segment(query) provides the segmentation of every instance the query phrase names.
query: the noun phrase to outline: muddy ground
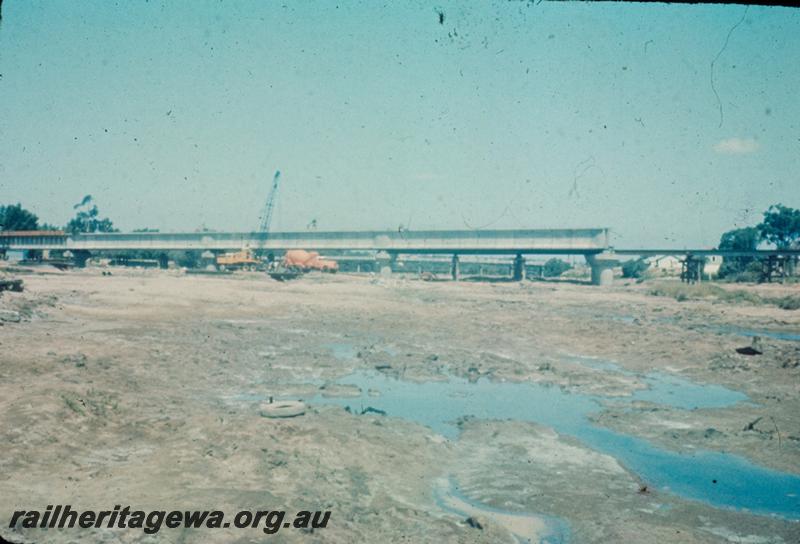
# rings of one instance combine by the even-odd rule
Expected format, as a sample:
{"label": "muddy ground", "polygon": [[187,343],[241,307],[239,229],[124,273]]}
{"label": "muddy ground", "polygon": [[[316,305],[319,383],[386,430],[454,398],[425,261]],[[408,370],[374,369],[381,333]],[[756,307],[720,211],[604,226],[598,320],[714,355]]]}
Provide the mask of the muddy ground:
{"label": "muddy ground", "polygon": [[[14,273],[25,280],[25,292],[0,294],[0,496],[0,536],[19,542],[515,542],[513,520],[442,498],[442,482],[457,482],[462,497],[508,513],[535,513],[560,520],[567,529],[552,541],[591,542],[800,542],[800,522],[716,508],[652,488],[611,456],[590,450],[579,441],[532,422],[463,420],[459,438],[450,440],[421,425],[392,416],[312,403],[305,415],[284,420],[260,417],[258,399],[269,396],[308,399],[316,394],[348,395],[347,389],[330,383],[359,369],[380,369],[407,380],[441,380],[448,376],[553,384],[570,392],[603,395],[605,409],[592,417],[597,424],[647,439],[660,447],[678,451],[702,449],[738,454],[769,468],[800,474],[800,342],[762,337],[763,355],[749,357],[735,352],[751,339],[724,331],[726,326],[798,334],[800,313],[772,306],[677,300],[649,295],[646,283],[603,288],[565,283],[425,282],[403,277],[312,276],[281,284],[256,273],[221,277],[184,275],[177,271],[113,270],[112,276],[88,269],[65,272],[44,270]],[[100,510],[127,503],[142,509],[217,509],[232,513],[242,509],[331,510],[329,527],[311,533],[288,529],[268,537],[258,529],[163,530],[153,537],[136,530],[9,530],[11,512],[60,503]],[[751,401],[724,408],[688,410],[624,399],[646,386],[638,376],[655,370],[740,391]],[[624,373],[592,367],[574,356],[595,357],[616,363]],[[534,541],[542,536],[533,517],[524,529]],[[770,287],[780,294],[798,291],[796,287]],[[350,346],[352,354],[336,354],[336,346]]]}

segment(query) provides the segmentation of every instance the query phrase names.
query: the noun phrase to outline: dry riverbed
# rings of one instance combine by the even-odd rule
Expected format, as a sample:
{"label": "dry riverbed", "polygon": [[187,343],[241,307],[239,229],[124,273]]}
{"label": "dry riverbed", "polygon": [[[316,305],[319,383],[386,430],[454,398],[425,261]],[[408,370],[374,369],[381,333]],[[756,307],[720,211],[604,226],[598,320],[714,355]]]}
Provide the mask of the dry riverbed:
{"label": "dry riverbed", "polygon": [[[800,340],[800,312],[770,306],[702,300],[679,301],[649,294],[647,283],[601,288],[563,283],[424,282],[402,277],[310,276],[282,284],[259,274],[192,276],[175,271],[113,270],[112,277],[90,270],[17,273],[27,290],[0,294],[0,436],[0,536],[19,542],[468,542],[799,542],[800,524],[784,516],[756,515],[685,498],[650,482],[611,451],[600,451],[578,435],[558,431],[535,417],[444,417],[441,428],[422,424],[430,414],[410,415],[370,409],[391,402],[391,383],[428,386],[453,380],[475,388],[527,384],[565,399],[598,404],[585,418],[594,428],[641,438],[663,451],[688,455],[702,450],[731,453],[768,469],[800,474]],[[100,510],[122,503],[145,509],[217,509],[232,513],[242,509],[331,510],[330,526],[312,533],[287,529],[267,538],[260,530],[163,530],[155,536],[135,530],[7,530],[12,511],[59,503]],[[269,397],[307,400],[306,414],[283,420],[260,417],[259,404]],[[733,401],[697,408],[680,395],[703,383],[720,387],[694,391],[700,404],[718,394]],[[749,346],[754,331],[761,335],[762,356],[740,355],[735,348]],[[364,390],[347,379],[354,374],[379,377]],[[770,287],[777,297],[798,293],[795,287]]]}

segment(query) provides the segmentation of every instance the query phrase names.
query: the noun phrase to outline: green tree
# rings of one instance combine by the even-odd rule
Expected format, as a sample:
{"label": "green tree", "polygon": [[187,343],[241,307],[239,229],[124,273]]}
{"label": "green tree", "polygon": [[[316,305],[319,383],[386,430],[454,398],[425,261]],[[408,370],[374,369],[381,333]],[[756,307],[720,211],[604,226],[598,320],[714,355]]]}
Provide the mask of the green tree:
{"label": "green tree", "polygon": [[[757,249],[762,239],[760,231],[757,227],[746,227],[725,232],[720,239],[719,250],[738,251],[753,251]],[[750,264],[756,261],[755,257],[743,256],[737,257],[725,257],[720,267],[718,274],[720,278],[731,277],[741,274],[752,268]]]}
{"label": "green tree", "polygon": [[643,258],[633,259],[626,261],[622,264],[622,274],[624,278],[642,278],[646,270],[649,268],[650,264]]}
{"label": "green tree", "polygon": [[93,202],[91,195],[86,195],[80,203],[76,204],[73,208],[78,210],[76,216],[67,224],[66,229],[69,233],[74,233],[115,232],[112,221],[108,218],[99,219],[99,212],[97,207]]}
{"label": "green tree", "polygon": [[760,234],[761,239],[774,245],[780,249],[787,249],[800,240],[800,210],[795,209],[778,204],[769,207],[769,209],[765,212],[763,221],[756,227]]}
{"label": "green tree", "polygon": [[25,209],[19,203],[15,205],[0,206],[0,230],[4,231],[21,230],[36,230],[38,227],[38,218],[35,214]]}
{"label": "green tree", "polygon": [[566,271],[571,269],[572,265],[558,258],[551,258],[544,264],[543,271],[543,275],[546,277],[558,277]]}

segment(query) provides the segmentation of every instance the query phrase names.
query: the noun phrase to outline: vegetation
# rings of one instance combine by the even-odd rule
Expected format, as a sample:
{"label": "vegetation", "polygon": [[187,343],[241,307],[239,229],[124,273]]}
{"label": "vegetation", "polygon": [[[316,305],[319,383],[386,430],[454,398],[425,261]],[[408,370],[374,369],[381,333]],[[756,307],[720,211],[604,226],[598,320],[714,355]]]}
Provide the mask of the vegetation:
{"label": "vegetation", "polygon": [[800,295],[789,295],[781,297],[765,297],[752,292],[740,289],[727,289],[720,286],[708,283],[694,284],[689,284],[673,282],[660,282],[652,287],[648,292],[650,295],[671,297],[680,302],[691,300],[711,300],[721,302],[757,305],[773,305],[783,309],[790,310],[800,309]]}
{"label": "vegetation", "polygon": [[543,269],[543,275],[546,277],[559,277],[565,272],[571,269],[572,265],[558,258],[551,258],[544,264]]}
{"label": "vegetation", "polygon": [[0,206],[0,231],[25,230],[38,230],[38,217],[31,212],[25,209],[19,203],[15,205]]}
{"label": "vegetation", "polygon": [[622,264],[622,274],[624,278],[642,278],[650,265],[645,259],[632,259],[627,261]]}
{"label": "vegetation", "polygon": [[[720,241],[719,249],[723,250],[738,251],[749,251],[756,250],[761,241],[761,236],[757,227],[747,227],[729,231],[723,234]],[[756,271],[751,265],[755,262],[757,266],[759,276],[760,274],[760,266],[754,257],[743,256],[741,257],[731,257],[725,258],[719,270],[719,277],[742,281],[744,278],[739,279],[739,276],[746,272],[749,268]]]}
{"label": "vegetation", "polygon": [[800,241],[800,210],[787,207],[780,204],[772,205],[763,215],[764,219],[757,227],[762,240],[775,245],[778,249],[787,249]]}
{"label": "vegetation", "polygon": [[116,232],[110,219],[106,217],[100,220],[98,208],[94,203],[91,195],[86,195],[81,202],[72,207],[77,210],[76,216],[67,225],[65,230],[71,233]]}
{"label": "vegetation", "polygon": [[[773,245],[779,249],[788,249],[797,245],[800,241],[800,211],[780,204],[770,206],[764,214],[762,222],[754,227],[749,227],[732,230],[723,234],[720,241],[719,249],[733,251],[750,251],[758,249],[760,243],[767,243]],[[746,256],[725,257],[719,271],[719,278],[734,281],[763,281],[763,265],[757,258]],[[789,272],[791,273],[794,259],[789,261]]]}

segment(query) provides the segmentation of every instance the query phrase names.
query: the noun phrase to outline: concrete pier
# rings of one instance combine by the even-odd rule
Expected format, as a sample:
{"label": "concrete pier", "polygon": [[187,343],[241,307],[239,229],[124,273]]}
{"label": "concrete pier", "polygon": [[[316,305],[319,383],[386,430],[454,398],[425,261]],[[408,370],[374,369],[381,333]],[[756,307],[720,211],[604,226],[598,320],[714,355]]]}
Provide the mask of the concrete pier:
{"label": "concrete pier", "polygon": [[513,267],[513,273],[512,277],[514,281],[522,281],[526,278],[525,269],[525,260],[522,254],[517,254],[514,260]]}
{"label": "concrete pier", "polygon": [[591,268],[591,280],[593,285],[606,286],[613,284],[613,268],[619,264],[618,258],[611,253],[607,252],[596,254],[586,254],[586,259]]}

